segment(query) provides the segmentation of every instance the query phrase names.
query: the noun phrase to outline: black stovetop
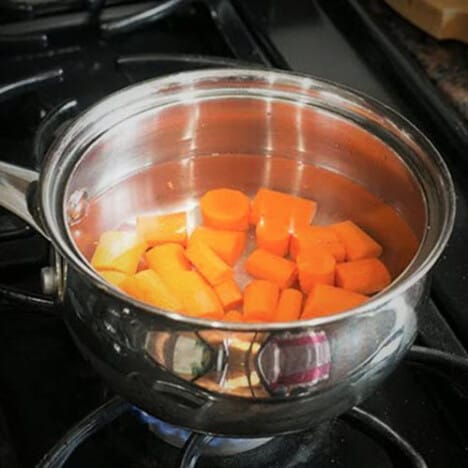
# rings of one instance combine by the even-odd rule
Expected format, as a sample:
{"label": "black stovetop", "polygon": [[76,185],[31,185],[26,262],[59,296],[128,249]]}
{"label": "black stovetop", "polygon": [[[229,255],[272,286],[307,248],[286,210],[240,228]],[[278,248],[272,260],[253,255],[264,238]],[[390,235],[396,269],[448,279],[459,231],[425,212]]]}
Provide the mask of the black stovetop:
{"label": "black stovetop", "polygon": [[[230,1],[224,0],[149,2],[109,1],[101,13],[98,1],[13,0],[0,3],[0,127],[1,159],[39,169],[44,151],[68,120],[100,98],[128,84],[172,72],[208,66],[231,66],[237,62],[294,70],[330,79],[363,91],[391,105],[420,126],[435,142],[449,165],[457,185],[458,211],[454,234],[435,272],[430,300],[419,312],[420,326],[419,344],[467,357],[468,342],[467,287],[468,268],[463,240],[468,238],[468,175],[461,132],[448,133],[453,122],[438,112],[428,112],[418,85],[418,70],[403,52],[397,58],[405,66],[395,67],[395,50],[386,50],[386,40],[378,41],[367,29],[362,14],[353,1],[325,0],[294,2],[283,0]],[[77,352],[56,309],[42,299],[38,285],[39,269],[48,263],[48,244],[3,210],[0,214],[0,403],[0,467],[32,467],[80,419],[112,397],[99,378]],[[424,365],[413,354],[362,407],[397,431],[396,441],[369,420],[352,413],[306,433],[281,438],[252,451],[229,457],[202,457],[196,466],[343,467],[392,467],[421,466],[405,450],[398,435],[411,444],[431,468],[468,466],[468,432],[466,391],[468,379],[463,380],[463,365],[447,366],[436,359]],[[133,409],[109,424],[78,448],[64,467],[179,467],[182,452],[159,440]],[[31,306],[19,303],[22,296],[5,287],[33,290],[37,302]],[[150,15],[128,18],[151,8]],[[165,3],[169,11],[153,10]],[[427,86],[423,75],[419,84]],[[432,97],[439,99],[434,87]]]}

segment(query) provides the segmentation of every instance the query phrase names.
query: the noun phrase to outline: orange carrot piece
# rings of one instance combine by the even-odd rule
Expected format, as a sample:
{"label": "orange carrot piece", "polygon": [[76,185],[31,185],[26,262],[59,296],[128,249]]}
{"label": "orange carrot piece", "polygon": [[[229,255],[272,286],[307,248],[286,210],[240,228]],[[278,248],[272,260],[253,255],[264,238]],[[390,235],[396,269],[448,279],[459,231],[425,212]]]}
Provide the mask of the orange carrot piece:
{"label": "orange carrot piece", "polygon": [[281,291],[280,297],[273,317],[273,320],[277,322],[282,322],[298,320],[300,318],[302,305],[303,295],[298,289],[289,288]]}
{"label": "orange carrot piece", "polygon": [[301,288],[304,293],[309,293],[315,284],[324,284],[333,286],[335,281],[335,271],[336,261],[333,255],[326,249],[320,247],[316,247],[313,249],[308,249],[306,253],[299,254],[297,258],[297,262],[299,281]]}
{"label": "orange carrot piece", "polygon": [[345,289],[368,295],[378,292],[388,286],[391,281],[391,276],[385,265],[379,259],[373,258],[369,258],[340,264],[336,268],[336,285]]}
{"label": "orange carrot piece", "polygon": [[176,278],[179,272],[190,270],[190,265],[185,256],[183,247],[179,244],[169,243],[153,247],[153,248],[146,252],[145,257],[149,267],[157,273],[166,283],[169,278]]}
{"label": "orange carrot piece", "polygon": [[200,274],[194,271],[182,271],[175,277],[170,286],[182,303],[184,307],[184,313],[197,317],[221,320],[224,316],[224,312],[221,304],[213,288],[204,280]]}
{"label": "orange carrot piece", "polygon": [[258,247],[268,251],[276,255],[283,256],[288,252],[290,236],[288,224],[281,221],[275,218],[261,218],[257,224],[256,229],[256,238]]}
{"label": "orange carrot piece", "polygon": [[246,286],[244,293],[244,305],[243,312],[245,321],[268,321],[272,320],[277,305],[279,294],[279,290],[278,285],[270,281],[262,280],[254,280]]}
{"label": "orange carrot piece", "polygon": [[238,190],[226,189],[215,189],[207,192],[200,200],[200,206],[204,225],[217,229],[244,231],[248,229],[250,206],[250,202],[248,197]]}
{"label": "orange carrot piece", "polygon": [[182,303],[157,274],[152,270],[145,270],[128,277],[119,285],[123,291],[137,299],[159,308],[166,310],[179,312],[183,310]]}
{"label": "orange carrot piece", "polygon": [[147,242],[150,247],[164,243],[178,243],[182,245],[186,245],[187,233],[187,221],[185,212],[180,212],[163,215],[138,216],[137,219],[136,226],[138,235]]}
{"label": "orange carrot piece", "polygon": [[238,310],[230,310],[225,313],[223,320],[233,322],[243,322],[244,317],[243,316],[242,312]]}
{"label": "orange carrot piece", "polygon": [[341,262],[345,260],[346,255],[345,246],[339,239],[336,233],[331,227],[325,226],[309,226],[301,228],[297,233],[292,235],[290,246],[290,255],[294,260],[300,252],[305,252],[310,249],[314,250],[317,246],[328,250],[335,258],[337,262]]}
{"label": "orange carrot piece", "polygon": [[100,271],[99,274],[108,282],[113,285],[118,287],[128,276],[127,274],[121,272],[109,270],[104,270],[106,271]]}
{"label": "orange carrot piece", "polygon": [[242,292],[237,284],[233,278],[231,278],[213,287],[225,310],[227,310],[239,307],[242,303],[243,298],[242,296]]}
{"label": "orange carrot piece", "polygon": [[227,280],[232,278],[233,273],[231,268],[211,249],[204,242],[192,242],[186,250],[185,254],[188,259],[202,275],[211,285],[217,285]]}
{"label": "orange carrot piece", "polygon": [[293,197],[291,209],[290,232],[293,233],[297,232],[303,228],[310,225],[314,218],[317,210],[317,204],[315,201],[299,197]]}
{"label": "orange carrot piece", "polygon": [[252,276],[256,278],[270,281],[278,285],[281,289],[288,288],[295,280],[297,276],[297,271],[295,263],[279,256],[272,254],[264,249],[255,249],[248,258],[245,265],[246,271]]}
{"label": "orange carrot piece", "polygon": [[353,222],[348,220],[340,223],[334,224],[330,226],[336,233],[340,241],[345,245],[346,255],[346,259],[349,261],[367,258],[379,257],[382,253],[382,246],[379,244]]}
{"label": "orange carrot piece", "polygon": [[141,241],[135,232],[121,231],[106,231],[101,235],[91,261],[92,266],[98,270],[113,270],[122,272],[130,275],[135,273],[141,256],[146,248],[146,243]]}
{"label": "orange carrot piece", "polygon": [[231,266],[233,266],[240,257],[245,247],[246,241],[246,233],[241,231],[218,230],[202,226],[198,226],[193,232],[189,240],[189,245],[193,242],[201,241],[207,245],[223,260]]}
{"label": "orange carrot piece", "polygon": [[319,284],[313,287],[306,301],[301,319],[307,319],[326,316],[342,312],[358,306],[368,300],[368,297],[357,293],[328,285]]}

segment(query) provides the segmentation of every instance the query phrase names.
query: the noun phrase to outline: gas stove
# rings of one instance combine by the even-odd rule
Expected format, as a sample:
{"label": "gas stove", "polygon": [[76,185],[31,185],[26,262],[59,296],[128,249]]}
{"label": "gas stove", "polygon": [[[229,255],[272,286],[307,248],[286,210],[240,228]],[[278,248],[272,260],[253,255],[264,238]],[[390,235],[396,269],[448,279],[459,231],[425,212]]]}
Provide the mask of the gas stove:
{"label": "gas stove", "polygon": [[[272,67],[319,76],[360,90],[399,110],[431,137],[449,165],[457,188],[458,210],[454,233],[443,257],[435,269],[428,302],[419,311],[419,337],[405,361],[369,400],[341,417],[301,433],[266,439],[224,439],[205,434],[196,434],[152,417],[113,395],[77,351],[63,323],[59,306],[41,292],[40,272],[51,263],[49,244],[13,215],[0,211],[0,339],[4,349],[0,356],[0,467],[217,467],[426,467],[465,467],[468,461],[468,424],[463,416],[468,408],[468,317],[464,311],[467,300],[468,263],[464,259],[468,229],[467,144],[468,124],[381,21],[373,16],[372,1],[313,0],[309,2],[220,0],[139,2],[119,0],[98,1],[11,0],[0,2],[0,50],[1,60],[0,109],[2,160],[40,170],[46,149],[76,115],[110,92],[146,79],[195,68],[245,66]],[[388,10],[393,23],[407,29],[406,23]]]}

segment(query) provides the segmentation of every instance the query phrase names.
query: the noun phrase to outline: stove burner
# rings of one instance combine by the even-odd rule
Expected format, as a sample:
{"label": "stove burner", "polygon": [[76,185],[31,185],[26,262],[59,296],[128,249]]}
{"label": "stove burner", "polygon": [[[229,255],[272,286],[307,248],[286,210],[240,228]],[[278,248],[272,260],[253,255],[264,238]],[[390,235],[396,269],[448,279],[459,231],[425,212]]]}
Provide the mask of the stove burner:
{"label": "stove burner", "polygon": [[[226,456],[233,455],[251,450],[261,446],[272,440],[272,438],[237,438],[217,437],[206,435],[202,435],[210,438],[203,443],[203,447],[200,451],[200,455],[222,455]],[[139,416],[142,421],[148,425],[151,431],[161,439],[174,447],[181,448],[188,446],[189,440],[193,440],[194,434],[190,430],[184,429],[158,419],[135,407],[134,410]]]}

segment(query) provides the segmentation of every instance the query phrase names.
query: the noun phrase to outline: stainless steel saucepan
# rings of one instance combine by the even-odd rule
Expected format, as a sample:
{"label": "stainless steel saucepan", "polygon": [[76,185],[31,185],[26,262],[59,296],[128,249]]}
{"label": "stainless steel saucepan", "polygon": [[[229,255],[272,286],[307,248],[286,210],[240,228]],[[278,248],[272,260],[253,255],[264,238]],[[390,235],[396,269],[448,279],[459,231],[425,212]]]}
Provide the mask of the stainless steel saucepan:
{"label": "stainless steel saucepan", "polygon": [[[451,231],[455,212],[454,188],[445,164],[432,144],[408,121],[376,101],[333,84],[311,78],[274,71],[227,69],[187,72],[145,82],[111,95],[78,117],[50,149],[41,174],[0,162],[0,204],[19,215],[49,239],[57,253],[54,282],[59,299],[64,302],[65,320],[80,349],[115,391],[156,417],[190,429],[224,435],[265,436],[303,429],[343,412],[365,398],[396,366],[414,339],[417,327],[415,310],[424,299],[427,274],[443,250]],[[384,246],[384,260],[395,278],[391,286],[363,306],[336,315],[291,323],[229,323],[199,319],[159,310],[130,298],[108,284],[93,270],[87,260],[100,231],[125,225],[139,212],[185,209],[194,222],[198,197],[210,188],[233,187],[253,195],[259,187],[265,186],[317,200],[319,209],[315,222],[322,224],[352,218]]]}

